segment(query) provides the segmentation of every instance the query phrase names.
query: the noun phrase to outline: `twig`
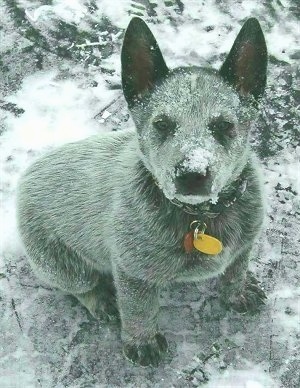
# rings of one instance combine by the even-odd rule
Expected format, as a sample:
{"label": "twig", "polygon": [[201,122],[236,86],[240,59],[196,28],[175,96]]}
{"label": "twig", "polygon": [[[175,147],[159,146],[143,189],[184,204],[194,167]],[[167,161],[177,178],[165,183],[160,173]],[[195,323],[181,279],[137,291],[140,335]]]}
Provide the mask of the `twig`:
{"label": "twig", "polygon": [[83,48],[93,46],[102,46],[107,45],[107,42],[86,42],[88,43],[80,44],[76,44],[72,47],[76,46],[74,47],[78,48]]}
{"label": "twig", "polygon": [[18,323],[20,329],[23,334],[23,330],[20,320],[20,318],[16,309],[15,302],[13,298],[11,300],[11,304],[16,317],[16,319]]}
{"label": "twig", "polygon": [[20,285],[24,287],[29,288],[39,289],[41,288],[48,291],[52,291],[53,290],[52,288],[48,288],[44,286],[40,285],[31,285],[25,284],[21,282],[20,281]]}
{"label": "twig", "polygon": [[107,105],[98,113],[94,116],[94,119],[98,119],[96,118],[101,117],[105,110],[106,110],[119,100],[122,96],[120,95],[114,99]]}

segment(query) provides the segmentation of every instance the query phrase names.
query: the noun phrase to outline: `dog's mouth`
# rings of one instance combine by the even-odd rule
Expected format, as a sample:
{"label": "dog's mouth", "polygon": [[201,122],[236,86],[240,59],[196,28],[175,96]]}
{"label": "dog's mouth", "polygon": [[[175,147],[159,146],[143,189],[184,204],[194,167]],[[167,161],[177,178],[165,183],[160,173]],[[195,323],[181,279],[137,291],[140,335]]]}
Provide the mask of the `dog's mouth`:
{"label": "dog's mouth", "polygon": [[212,181],[210,172],[207,168],[205,173],[191,172],[185,172],[181,174],[176,176],[174,182],[176,190],[176,194],[186,196],[207,196],[211,194],[212,188]]}
{"label": "dog's mouth", "polygon": [[212,204],[218,203],[218,195],[220,191],[217,187],[213,182],[210,177],[204,179],[196,173],[190,176],[186,177],[182,177],[178,180],[170,177],[169,185],[166,180],[162,186],[159,182],[159,180],[155,179],[155,182],[159,188],[160,187],[164,194],[166,198],[172,201],[174,199],[184,204],[190,204],[195,205],[200,204],[204,202],[209,202]]}
{"label": "dog's mouth", "polygon": [[183,204],[196,205],[206,202],[212,204],[217,204],[219,197],[219,193],[222,191],[223,187],[222,183],[215,178],[213,178],[214,174],[207,168],[205,172],[185,171],[180,174],[168,174],[168,179],[164,179],[163,184],[161,183],[162,181],[161,177],[154,179],[156,184],[163,192],[165,197],[171,201],[174,200]]}
{"label": "dog's mouth", "polygon": [[218,194],[212,195],[214,194],[206,195],[189,195],[175,194],[174,198],[182,203],[194,205],[200,204],[206,202],[210,202],[208,203],[214,204],[218,202]]}
{"label": "dog's mouth", "polygon": [[174,197],[181,202],[191,204],[199,204],[208,201],[215,204],[218,200],[218,190],[212,177],[211,171],[207,167],[204,172],[190,171],[182,171],[180,174],[176,174],[174,180],[175,192]]}
{"label": "dog's mouth", "polygon": [[202,205],[205,203],[211,209],[220,208],[221,204],[225,208],[227,208],[237,201],[236,200],[242,196],[246,190],[248,183],[247,179],[241,174],[236,180],[232,182],[228,185],[222,188],[221,185],[217,190],[217,185],[213,184],[210,193],[207,195],[196,195],[190,194],[186,195],[175,193],[174,197],[172,202],[176,204],[180,203],[183,205]]}

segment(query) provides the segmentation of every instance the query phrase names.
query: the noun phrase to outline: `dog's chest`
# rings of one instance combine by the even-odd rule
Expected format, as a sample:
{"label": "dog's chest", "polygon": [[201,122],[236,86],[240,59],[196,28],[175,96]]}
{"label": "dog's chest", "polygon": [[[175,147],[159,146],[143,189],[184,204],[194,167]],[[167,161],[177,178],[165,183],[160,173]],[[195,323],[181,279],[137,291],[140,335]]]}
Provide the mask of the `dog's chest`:
{"label": "dog's chest", "polygon": [[[236,251],[234,241],[229,242],[224,240],[224,244],[221,251],[217,254],[206,254],[196,249],[194,246],[187,252],[184,242],[185,238],[184,234],[176,238],[167,240],[166,236],[161,233],[159,238],[158,234],[151,244],[149,243],[148,247],[152,246],[147,252],[149,269],[152,277],[159,282],[169,281],[197,281],[217,276],[225,270],[235,257],[234,252]],[[153,243],[155,240],[156,244]]]}
{"label": "dog's chest", "polygon": [[193,252],[187,253],[184,250],[179,254],[182,265],[176,275],[175,280],[180,281],[196,281],[216,276],[223,272],[228,266],[232,262],[233,256],[231,247],[224,247],[220,253],[216,254],[205,254],[201,252],[194,248]]}
{"label": "dog's chest", "polygon": [[[172,230],[174,239],[170,239],[168,244],[169,252],[167,261],[170,266],[174,265],[174,280],[183,281],[195,281],[216,276],[224,272],[227,267],[232,263],[241,247],[241,239],[240,228],[236,220],[232,221],[228,213],[226,219],[221,217],[213,222],[206,220],[205,224],[207,228],[203,235],[199,233],[199,236],[203,236],[207,238],[208,244],[202,249],[203,245],[198,245],[194,235],[190,220],[186,220],[177,228],[173,227],[169,225],[169,232]],[[233,229],[228,229],[228,225],[233,226]],[[216,249],[215,242],[220,249]],[[160,236],[162,244],[162,233]]]}

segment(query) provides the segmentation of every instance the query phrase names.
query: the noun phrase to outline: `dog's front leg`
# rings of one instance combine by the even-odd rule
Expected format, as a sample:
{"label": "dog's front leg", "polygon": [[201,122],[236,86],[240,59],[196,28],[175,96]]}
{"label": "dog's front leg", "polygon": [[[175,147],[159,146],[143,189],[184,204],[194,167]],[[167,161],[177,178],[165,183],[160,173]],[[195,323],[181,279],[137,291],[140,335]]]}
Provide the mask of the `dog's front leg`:
{"label": "dog's front leg", "polygon": [[222,303],[228,308],[231,308],[239,312],[243,313],[248,311],[252,313],[257,312],[266,299],[264,291],[260,288],[259,283],[250,271],[248,271],[248,267],[251,250],[251,248],[247,248],[240,253],[235,260],[225,271],[220,278],[220,294]]}
{"label": "dog's front leg", "polygon": [[157,323],[157,318],[159,310],[158,295],[158,288],[154,285],[148,283],[143,280],[133,278],[117,268],[114,275],[117,292],[118,302],[122,325],[122,338],[124,345],[123,350],[125,355],[130,361],[138,363],[143,366],[150,365],[157,366],[163,354],[167,349],[167,343],[165,337],[158,332]]}

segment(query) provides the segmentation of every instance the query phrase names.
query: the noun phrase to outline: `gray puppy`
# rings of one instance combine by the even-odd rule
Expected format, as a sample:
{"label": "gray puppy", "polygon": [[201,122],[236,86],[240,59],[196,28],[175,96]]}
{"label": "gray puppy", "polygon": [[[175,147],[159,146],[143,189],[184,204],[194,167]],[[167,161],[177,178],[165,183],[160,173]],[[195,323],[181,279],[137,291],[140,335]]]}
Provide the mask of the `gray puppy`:
{"label": "gray puppy", "polygon": [[142,365],[157,365],[167,347],[165,337],[158,332],[157,319],[159,310],[158,297],[161,287],[170,282],[183,282],[199,281],[220,275],[220,294],[224,304],[239,311],[256,311],[266,297],[254,277],[246,271],[254,242],[260,231],[264,213],[261,186],[256,160],[249,146],[250,127],[257,115],[258,100],[263,93],[266,82],[267,52],[264,37],[258,21],[253,18],[246,21],[220,71],[199,67],[186,67],[168,70],[154,36],[141,19],[133,17],[126,31],[122,51],[122,82],[124,94],[137,129],[94,136],[85,140],[65,145],[51,152],[33,164],[22,177],[18,190],[18,218],[19,230],[32,267],[38,276],[49,284],[75,296],[96,317],[105,318],[120,314],[124,352],[127,358]]}

